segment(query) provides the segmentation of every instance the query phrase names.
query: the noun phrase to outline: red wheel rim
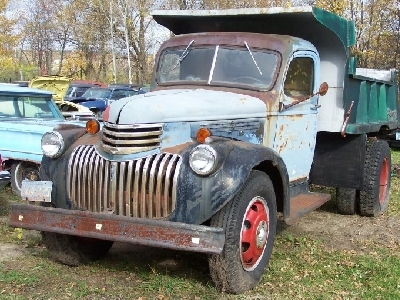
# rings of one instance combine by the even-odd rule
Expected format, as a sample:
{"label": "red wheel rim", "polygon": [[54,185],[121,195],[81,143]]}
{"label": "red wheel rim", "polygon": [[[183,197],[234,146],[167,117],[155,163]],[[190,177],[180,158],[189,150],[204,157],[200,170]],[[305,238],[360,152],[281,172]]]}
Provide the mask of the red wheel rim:
{"label": "red wheel rim", "polygon": [[264,199],[260,197],[255,197],[249,204],[245,213],[242,225],[240,244],[240,251],[242,264],[245,270],[250,271],[256,268],[262,257],[269,235],[269,211]]}
{"label": "red wheel rim", "polygon": [[389,175],[389,164],[387,159],[386,156],[383,160],[381,168],[379,184],[379,203],[381,203],[381,204],[385,201],[387,194],[388,185],[390,173]]}

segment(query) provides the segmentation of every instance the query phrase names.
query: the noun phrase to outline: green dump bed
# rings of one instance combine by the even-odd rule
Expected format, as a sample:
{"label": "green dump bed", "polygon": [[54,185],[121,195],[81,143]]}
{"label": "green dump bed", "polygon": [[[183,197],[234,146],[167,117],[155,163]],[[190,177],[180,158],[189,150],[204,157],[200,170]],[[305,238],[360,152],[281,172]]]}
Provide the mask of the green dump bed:
{"label": "green dump bed", "polygon": [[351,108],[349,120],[346,129],[346,133],[353,134],[371,132],[377,132],[381,130],[390,130],[398,128],[399,124],[398,93],[398,87],[397,70],[386,71],[369,69],[356,69],[355,73],[349,75],[348,82],[348,88],[346,88],[345,107],[348,111]]}

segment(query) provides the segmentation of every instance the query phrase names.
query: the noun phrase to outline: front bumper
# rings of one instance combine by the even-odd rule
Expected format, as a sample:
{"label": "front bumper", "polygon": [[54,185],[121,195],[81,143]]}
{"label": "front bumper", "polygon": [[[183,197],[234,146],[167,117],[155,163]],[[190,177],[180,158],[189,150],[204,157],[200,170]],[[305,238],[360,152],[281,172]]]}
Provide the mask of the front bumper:
{"label": "front bumper", "polygon": [[224,229],[220,228],[151,219],[138,218],[99,213],[94,213],[86,211],[80,211],[23,204],[13,204],[11,214],[9,225],[15,227],[92,238],[151,246],[165,248],[197,252],[212,254],[221,254],[225,241]]}

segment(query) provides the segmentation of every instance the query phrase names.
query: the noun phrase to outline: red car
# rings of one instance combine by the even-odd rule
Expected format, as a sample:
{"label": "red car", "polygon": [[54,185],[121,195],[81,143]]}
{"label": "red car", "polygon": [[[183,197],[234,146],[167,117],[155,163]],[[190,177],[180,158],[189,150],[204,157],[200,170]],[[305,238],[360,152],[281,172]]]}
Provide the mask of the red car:
{"label": "red car", "polygon": [[11,177],[9,172],[8,171],[4,171],[2,167],[2,163],[1,154],[0,157],[0,190],[4,188],[10,181]]}

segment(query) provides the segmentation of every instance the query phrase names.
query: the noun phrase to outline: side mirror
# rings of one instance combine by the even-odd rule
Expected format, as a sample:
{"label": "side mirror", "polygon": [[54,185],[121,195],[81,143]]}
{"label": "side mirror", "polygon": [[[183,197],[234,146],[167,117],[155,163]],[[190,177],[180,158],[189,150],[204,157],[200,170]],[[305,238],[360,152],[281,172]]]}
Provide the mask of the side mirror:
{"label": "side mirror", "polygon": [[280,112],[293,106],[303,102],[314,96],[319,95],[323,96],[327,93],[328,89],[328,85],[326,82],[322,82],[324,83],[321,83],[320,87],[317,93],[299,99],[295,101],[290,104],[286,105],[281,102],[279,104],[279,110]]}
{"label": "side mirror", "polygon": [[323,96],[327,93],[328,89],[329,88],[327,83],[326,82],[322,82],[324,83],[321,83],[318,93],[319,95]]}

